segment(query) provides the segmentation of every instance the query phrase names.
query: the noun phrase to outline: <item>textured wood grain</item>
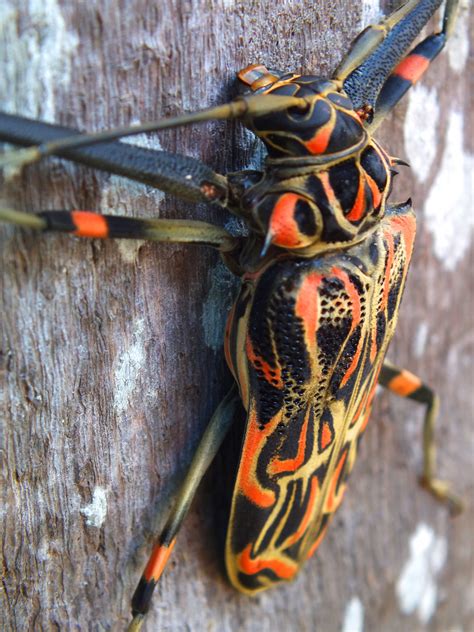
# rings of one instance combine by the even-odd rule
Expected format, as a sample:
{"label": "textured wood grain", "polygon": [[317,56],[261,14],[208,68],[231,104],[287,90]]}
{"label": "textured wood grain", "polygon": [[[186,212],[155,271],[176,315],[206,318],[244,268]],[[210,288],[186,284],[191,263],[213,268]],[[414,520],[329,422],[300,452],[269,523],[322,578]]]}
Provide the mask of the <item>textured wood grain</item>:
{"label": "textured wood grain", "polygon": [[[61,236],[40,236],[2,226],[2,485],[4,577],[0,627],[5,630],[121,630],[127,620],[129,599],[149,550],[153,525],[162,523],[170,494],[183,473],[210,415],[229,384],[219,342],[233,285],[213,253],[190,247],[88,242]],[[233,436],[206,478],[180,536],[171,564],[161,583],[146,630],[340,631],[347,602],[356,595],[365,607],[365,630],[468,630],[474,627],[472,608],[472,509],[455,521],[415,484],[421,461],[421,409],[384,394],[379,397],[346,498],[322,547],[293,584],[252,600],[233,592],[223,575],[221,528],[225,520],[225,491],[232,477],[228,466],[239,436]],[[50,0],[45,7],[19,0],[2,7],[2,94],[9,110],[90,130],[153,119],[222,102],[232,97],[234,71],[257,60],[274,67],[328,74],[336,64],[361,26],[363,6],[344,0],[323,2],[146,1],[73,3]],[[472,247],[451,270],[436,256],[435,239],[422,210],[443,158],[452,109],[464,116],[464,151],[470,152],[467,68],[454,73],[444,53],[423,84],[435,91],[440,110],[435,160],[424,182],[405,169],[392,199],[412,196],[420,217],[417,248],[391,358],[419,373],[442,394],[442,406],[438,431],[440,471],[467,497],[472,496],[472,346]],[[227,218],[213,208],[187,206],[140,185],[50,159],[4,181],[2,199],[20,209],[88,208],[137,216],[192,217],[224,224]],[[400,612],[394,588],[409,554],[409,537],[422,522],[447,541],[448,559],[438,578],[440,597],[436,613],[427,627]],[[220,172],[243,168],[255,154],[255,143],[238,125],[218,123],[160,134],[162,147],[199,157]],[[379,135],[393,154],[405,156],[403,129],[407,105],[401,105]]]}

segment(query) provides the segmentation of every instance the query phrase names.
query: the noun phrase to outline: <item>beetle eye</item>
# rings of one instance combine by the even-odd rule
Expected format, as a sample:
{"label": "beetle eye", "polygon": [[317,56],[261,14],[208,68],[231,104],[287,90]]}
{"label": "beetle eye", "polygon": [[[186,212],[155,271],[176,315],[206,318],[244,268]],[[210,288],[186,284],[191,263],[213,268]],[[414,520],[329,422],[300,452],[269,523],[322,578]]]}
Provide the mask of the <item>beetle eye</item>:
{"label": "beetle eye", "polygon": [[291,118],[295,120],[299,118],[305,117],[308,113],[311,107],[311,103],[307,102],[303,105],[298,107],[293,107],[288,109],[288,113]]}

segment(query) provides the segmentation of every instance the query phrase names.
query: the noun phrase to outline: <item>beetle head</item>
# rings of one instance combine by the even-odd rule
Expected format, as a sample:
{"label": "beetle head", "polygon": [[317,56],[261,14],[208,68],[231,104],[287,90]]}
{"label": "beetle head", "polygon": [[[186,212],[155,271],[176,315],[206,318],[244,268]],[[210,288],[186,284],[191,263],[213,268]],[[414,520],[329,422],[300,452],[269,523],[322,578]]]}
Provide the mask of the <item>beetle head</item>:
{"label": "beetle head", "polygon": [[322,155],[330,157],[359,146],[367,136],[362,122],[351,101],[338,82],[311,75],[284,74],[268,70],[263,65],[252,65],[238,73],[239,78],[255,94],[268,94],[299,97],[306,99],[308,103],[307,109],[293,108],[252,118],[246,121],[246,125],[264,141],[271,158],[286,158]]}

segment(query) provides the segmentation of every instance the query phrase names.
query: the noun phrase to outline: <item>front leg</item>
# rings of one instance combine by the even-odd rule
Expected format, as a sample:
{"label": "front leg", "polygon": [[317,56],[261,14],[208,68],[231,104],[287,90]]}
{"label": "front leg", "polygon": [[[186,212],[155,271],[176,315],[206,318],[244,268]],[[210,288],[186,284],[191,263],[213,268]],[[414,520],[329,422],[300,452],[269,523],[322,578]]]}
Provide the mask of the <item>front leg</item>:
{"label": "front leg", "polygon": [[181,525],[187,514],[201,480],[218,452],[231,426],[238,418],[240,400],[237,388],[234,384],[213,415],[201,439],[185,477],[176,493],[171,511],[161,533],[156,537],[154,546],[145,569],[134,593],[132,600],[132,611],[133,619],[127,632],[137,632],[141,629],[145,615],[149,611],[154,590],[165,568],[176,541]]}
{"label": "front leg", "polygon": [[[215,202],[225,206],[228,198],[228,189],[226,177],[218,174],[200,161],[188,156],[183,156],[163,151],[152,150],[117,141],[113,141],[90,146],[69,149],[55,154],[69,160],[132,179],[193,202]],[[42,122],[0,112],[0,140],[24,147],[43,144],[80,135],[78,130]]]}
{"label": "front leg", "polygon": [[46,211],[35,214],[31,214],[4,208],[0,208],[0,220],[22,227],[44,231],[66,232],[81,237],[105,239],[109,238],[142,239],[151,241],[175,243],[189,243],[212,246],[224,253],[234,250],[239,244],[239,238],[234,237],[224,229],[209,223],[195,220],[142,219],[111,215],[103,215],[87,211]]}

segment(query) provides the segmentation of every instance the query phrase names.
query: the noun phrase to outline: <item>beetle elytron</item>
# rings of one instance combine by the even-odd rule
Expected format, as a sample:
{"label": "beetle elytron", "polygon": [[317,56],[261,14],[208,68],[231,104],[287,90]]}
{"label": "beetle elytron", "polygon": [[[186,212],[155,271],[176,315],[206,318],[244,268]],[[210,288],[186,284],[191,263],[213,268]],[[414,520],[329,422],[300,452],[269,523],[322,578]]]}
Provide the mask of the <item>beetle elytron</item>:
{"label": "beetle elytron", "polygon": [[[233,497],[226,544],[226,566],[231,583],[242,592],[252,594],[293,578],[320,543],[343,496],[346,480],[354,464],[359,438],[367,423],[377,383],[426,405],[423,485],[458,511],[462,504],[434,474],[433,428],[438,404],[433,392],[415,376],[386,362],[384,357],[395,327],[415,235],[415,220],[410,204],[387,205],[394,168],[401,161],[390,156],[371,136],[377,127],[443,48],[453,26],[457,1],[446,0],[442,31],[426,38],[407,54],[410,45],[441,4],[443,0],[410,0],[378,25],[370,26],[358,37],[330,80],[270,70],[261,65],[250,66],[238,74],[248,91],[230,104],[144,126],[91,135],[7,115],[0,116],[0,139],[28,147],[5,155],[2,164],[24,165],[51,153],[137,179],[189,200],[218,203],[247,222],[249,237],[234,237],[222,229],[200,221],[143,220],[77,211],[41,212],[35,215],[0,208],[0,219],[34,229],[64,231],[91,238],[132,238],[206,244],[218,248],[230,269],[242,278],[241,290],[229,316],[225,344],[226,359],[236,383],[213,415],[134,595],[132,631],[140,628],[199,481],[222,443],[241,399],[248,416]],[[195,159],[120,145],[114,140],[125,135],[212,119],[238,118],[263,141],[269,154],[263,170],[218,175]]]}

